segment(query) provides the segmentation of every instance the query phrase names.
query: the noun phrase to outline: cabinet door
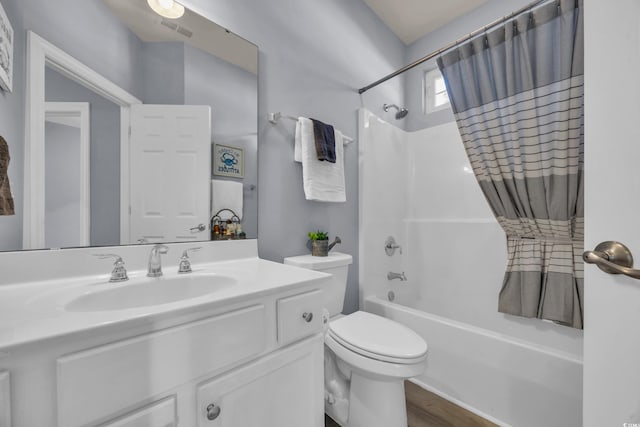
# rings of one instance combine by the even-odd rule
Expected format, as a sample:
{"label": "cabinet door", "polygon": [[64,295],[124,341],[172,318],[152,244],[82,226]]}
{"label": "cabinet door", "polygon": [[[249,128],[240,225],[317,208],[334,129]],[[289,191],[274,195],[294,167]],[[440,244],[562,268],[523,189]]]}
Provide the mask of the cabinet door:
{"label": "cabinet door", "polygon": [[172,396],[135,411],[121,418],[102,425],[102,427],[176,427],[176,398]]}
{"label": "cabinet door", "polygon": [[310,338],[268,355],[245,367],[233,371],[198,386],[198,427],[276,426],[281,427],[324,427],[323,390],[323,338],[318,334]]}

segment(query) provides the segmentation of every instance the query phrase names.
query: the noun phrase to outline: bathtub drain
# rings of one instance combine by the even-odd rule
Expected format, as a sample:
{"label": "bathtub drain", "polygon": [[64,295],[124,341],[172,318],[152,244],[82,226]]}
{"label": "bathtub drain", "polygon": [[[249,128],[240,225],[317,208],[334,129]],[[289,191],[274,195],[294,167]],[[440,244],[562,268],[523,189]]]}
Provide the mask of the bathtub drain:
{"label": "bathtub drain", "polygon": [[393,302],[395,298],[395,295],[393,291],[389,291],[388,294],[388,300],[391,302]]}

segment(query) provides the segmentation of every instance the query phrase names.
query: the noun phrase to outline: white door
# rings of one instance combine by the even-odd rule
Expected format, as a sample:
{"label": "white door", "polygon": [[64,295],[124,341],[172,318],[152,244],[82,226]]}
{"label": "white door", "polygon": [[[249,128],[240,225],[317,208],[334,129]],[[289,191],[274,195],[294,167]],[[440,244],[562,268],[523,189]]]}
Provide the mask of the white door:
{"label": "white door", "polygon": [[[598,0],[585,0],[585,249],[592,249],[601,241],[616,240],[628,246],[636,258],[636,267],[640,267],[640,147],[640,78],[640,2],[633,0],[606,2]],[[587,427],[611,426],[616,427],[640,425],[640,281],[626,276],[606,274],[593,265],[586,264],[585,270],[584,388],[583,425]]]}
{"label": "white door", "polygon": [[142,239],[146,242],[174,242],[206,240],[210,209],[211,117],[210,106],[150,105],[135,105],[131,107],[130,172],[130,242],[135,243]]}

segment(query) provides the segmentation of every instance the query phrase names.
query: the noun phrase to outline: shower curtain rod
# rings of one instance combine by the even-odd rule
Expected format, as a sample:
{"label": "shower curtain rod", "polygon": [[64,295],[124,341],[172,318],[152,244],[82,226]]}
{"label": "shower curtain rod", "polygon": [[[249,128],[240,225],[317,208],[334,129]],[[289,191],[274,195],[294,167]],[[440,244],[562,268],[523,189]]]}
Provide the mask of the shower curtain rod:
{"label": "shower curtain rod", "polygon": [[463,37],[458,39],[435,51],[413,62],[365,87],[359,89],[357,93],[361,94],[374,87],[413,68],[449,50],[463,42],[467,41],[491,28],[501,24],[518,15],[540,4],[541,4],[552,0],[536,0],[510,14],[496,20],[474,31]]}

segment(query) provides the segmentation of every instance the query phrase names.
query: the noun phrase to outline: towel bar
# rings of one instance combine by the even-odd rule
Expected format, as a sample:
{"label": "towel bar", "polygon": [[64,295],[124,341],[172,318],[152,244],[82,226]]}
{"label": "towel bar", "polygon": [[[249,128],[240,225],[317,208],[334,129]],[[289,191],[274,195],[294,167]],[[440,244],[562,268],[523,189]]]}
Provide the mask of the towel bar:
{"label": "towel bar", "polygon": [[[293,116],[285,115],[280,112],[276,112],[274,113],[268,113],[268,118],[269,122],[273,124],[277,124],[280,119],[283,118],[295,121],[299,120],[297,119],[299,118]],[[353,138],[343,135],[344,145],[347,145],[353,142]]]}

